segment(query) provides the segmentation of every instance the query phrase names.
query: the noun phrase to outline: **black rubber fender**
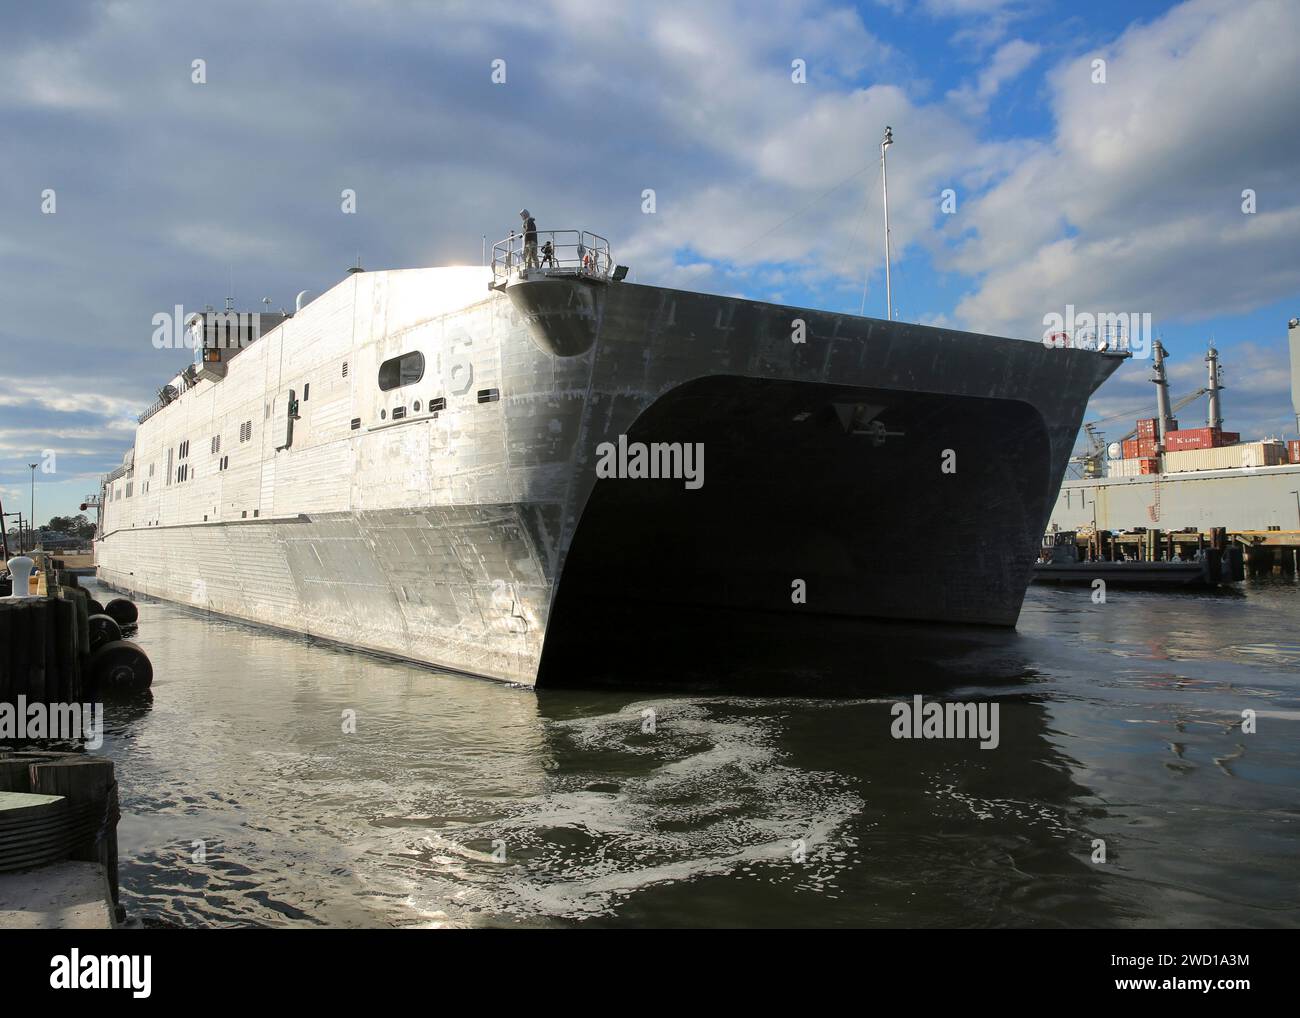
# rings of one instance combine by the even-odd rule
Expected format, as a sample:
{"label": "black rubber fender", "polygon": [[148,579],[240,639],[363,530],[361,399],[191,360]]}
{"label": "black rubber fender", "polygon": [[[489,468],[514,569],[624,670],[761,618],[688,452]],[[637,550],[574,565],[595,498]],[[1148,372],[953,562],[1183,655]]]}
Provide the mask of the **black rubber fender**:
{"label": "black rubber fender", "polygon": [[100,647],[108,643],[122,640],[122,631],[116,620],[106,614],[95,614],[89,616],[88,620],[90,647],[92,653]]}
{"label": "black rubber fender", "polygon": [[111,616],[122,628],[136,623],[138,618],[138,610],[134,603],[124,598],[117,598],[110,601],[104,609],[105,613]]}
{"label": "black rubber fender", "polygon": [[144,651],[135,643],[124,640],[116,640],[105,644],[93,653],[90,660],[90,670],[100,691],[130,691],[148,689],[152,682],[153,672],[152,665]]}

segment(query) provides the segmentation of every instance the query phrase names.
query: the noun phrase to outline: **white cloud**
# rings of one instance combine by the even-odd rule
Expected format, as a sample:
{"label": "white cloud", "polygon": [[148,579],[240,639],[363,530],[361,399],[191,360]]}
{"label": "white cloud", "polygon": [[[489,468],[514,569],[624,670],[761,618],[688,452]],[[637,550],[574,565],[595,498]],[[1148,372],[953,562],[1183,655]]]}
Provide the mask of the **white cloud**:
{"label": "white cloud", "polygon": [[1037,57],[1041,50],[1040,46],[1021,39],[1013,39],[1002,45],[985,64],[973,85],[965,85],[948,93],[948,99],[972,116],[978,116],[986,111],[991,100],[1005,83],[1019,76]]}
{"label": "white cloud", "polygon": [[[1300,64],[1286,46],[1261,46],[1261,40],[1300,37],[1300,6],[1260,1],[1248,4],[1196,0],[1149,24],[1132,27],[1101,56],[1108,60],[1106,85],[1091,83],[1091,54],[1067,62],[1052,74],[1056,128],[1051,141],[1027,148],[1019,165],[989,191],[968,204],[960,226],[970,232],[949,265],[962,271],[982,274],[981,284],[956,309],[971,328],[1036,336],[1043,314],[1069,303],[1089,308],[1151,311],[1159,319],[1188,318],[1244,311],[1295,292],[1295,267],[1300,261],[1300,189],[1294,176],[1300,153],[1294,122],[1300,86]],[[1258,214],[1242,215],[1241,191],[1253,187],[1259,194]]]}

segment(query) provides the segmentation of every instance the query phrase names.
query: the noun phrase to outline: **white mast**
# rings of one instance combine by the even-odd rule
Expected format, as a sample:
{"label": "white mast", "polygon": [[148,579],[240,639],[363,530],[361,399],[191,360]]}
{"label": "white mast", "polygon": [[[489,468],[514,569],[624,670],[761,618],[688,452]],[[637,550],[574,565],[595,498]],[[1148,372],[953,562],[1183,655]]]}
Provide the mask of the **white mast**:
{"label": "white mast", "polygon": [[890,269],[890,248],[886,161],[886,149],[893,143],[892,128],[887,125],[881,146],[882,176],[882,186],[885,229],[885,258],[886,280],[887,319],[892,321],[892,295]]}

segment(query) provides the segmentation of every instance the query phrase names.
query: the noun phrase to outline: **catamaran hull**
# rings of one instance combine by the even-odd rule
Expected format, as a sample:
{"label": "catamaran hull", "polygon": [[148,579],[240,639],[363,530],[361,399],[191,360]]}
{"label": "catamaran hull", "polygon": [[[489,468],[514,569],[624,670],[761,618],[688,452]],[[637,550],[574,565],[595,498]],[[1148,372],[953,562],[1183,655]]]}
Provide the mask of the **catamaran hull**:
{"label": "catamaran hull", "polygon": [[[235,358],[222,382],[201,383],[141,425],[130,470],[108,483],[97,561],[100,578],[114,587],[448,669],[520,683],[559,683],[585,630],[616,610],[630,642],[671,638],[634,630],[642,606],[671,623],[672,611],[720,610],[717,639],[727,640],[726,611],[1013,626],[1087,400],[1120,360],[1096,353],[631,284],[555,277],[520,281],[444,312],[449,270],[409,270],[353,276]],[[621,447],[698,451],[697,476],[606,477]],[[426,358],[423,378],[393,391],[379,391],[378,364],[415,349]],[[186,440],[194,476],[167,485],[156,468],[142,494],[143,472]],[[312,391],[286,433],[275,418],[306,383]]]}

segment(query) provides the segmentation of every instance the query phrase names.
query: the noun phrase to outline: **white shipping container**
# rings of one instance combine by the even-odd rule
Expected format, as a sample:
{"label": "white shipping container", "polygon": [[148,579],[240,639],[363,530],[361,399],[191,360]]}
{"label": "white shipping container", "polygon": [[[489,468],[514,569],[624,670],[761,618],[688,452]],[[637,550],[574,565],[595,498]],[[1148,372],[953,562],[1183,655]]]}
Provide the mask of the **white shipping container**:
{"label": "white shipping container", "polygon": [[1141,458],[1129,458],[1127,459],[1116,459],[1108,461],[1108,475],[1112,477],[1133,477],[1141,475]]}
{"label": "white shipping container", "polygon": [[1166,473],[1239,468],[1247,466],[1267,466],[1278,465],[1286,462],[1286,449],[1284,444],[1273,442],[1254,442],[1216,448],[1167,452],[1164,457],[1164,469]]}
{"label": "white shipping container", "polygon": [[1277,440],[1268,440],[1250,444],[1243,460],[1243,466],[1272,466],[1286,464],[1288,460],[1285,443]]}

